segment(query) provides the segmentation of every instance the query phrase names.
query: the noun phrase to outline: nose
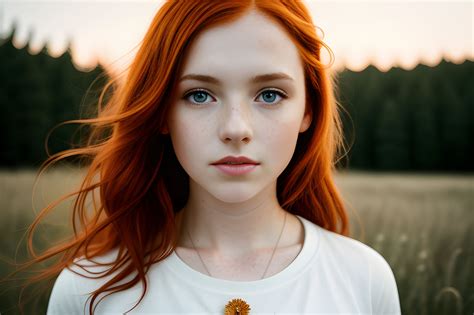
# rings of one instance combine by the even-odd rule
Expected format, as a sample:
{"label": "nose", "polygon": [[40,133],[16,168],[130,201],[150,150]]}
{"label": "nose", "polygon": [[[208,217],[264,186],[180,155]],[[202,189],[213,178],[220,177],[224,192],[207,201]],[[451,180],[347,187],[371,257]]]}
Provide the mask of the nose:
{"label": "nose", "polygon": [[243,106],[234,105],[229,108],[223,108],[223,112],[221,116],[220,123],[219,138],[225,143],[230,142],[234,142],[238,143],[242,142],[247,143],[252,139],[253,135],[250,119],[250,114],[247,108],[244,104]]}

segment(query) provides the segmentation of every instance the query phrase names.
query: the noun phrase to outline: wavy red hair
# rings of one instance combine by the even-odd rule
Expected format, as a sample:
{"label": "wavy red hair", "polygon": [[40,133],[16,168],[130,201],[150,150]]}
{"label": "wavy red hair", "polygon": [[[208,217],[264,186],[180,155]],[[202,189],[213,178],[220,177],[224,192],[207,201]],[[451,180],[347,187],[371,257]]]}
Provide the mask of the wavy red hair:
{"label": "wavy red hair", "polygon": [[[344,147],[342,126],[335,97],[335,80],[327,65],[322,64],[320,56],[322,46],[328,49],[332,62],[333,52],[318,36],[310,14],[302,1],[276,0],[204,0],[198,1],[166,1],[156,14],[124,79],[112,78],[103,89],[98,104],[99,112],[96,118],[75,120],[65,122],[90,125],[92,131],[85,146],[60,152],[48,158],[41,166],[35,180],[53,163],[72,156],[78,156],[88,161],[85,176],[79,189],[42,209],[28,231],[28,248],[33,257],[28,266],[53,258],[58,258],[56,262],[31,280],[36,281],[55,276],[63,269],[75,263],[76,258],[83,257],[91,260],[114,249],[118,249],[118,257],[99,277],[112,276],[110,280],[90,294],[89,312],[94,313],[99,295],[105,296],[130,288],[141,281],[144,285],[143,294],[135,306],[141,302],[147,290],[146,274],[149,267],[170,255],[176,246],[179,226],[176,216],[187,201],[189,178],[175,156],[169,136],[161,133],[165,126],[167,114],[186,49],[200,31],[212,26],[232,22],[250,10],[257,10],[282,25],[296,46],[304,63],[306,91],[306,110],[312,114],[312,123],[307,131],[299,135],[294,155],[285,171],[279,177],[277,183],[277,196],[281,206],[288,211],[301,216],[326,229],[345,235],[349,234],[348,219],[344,204],[332,177],[340,150]],[[48,212],[60,202],[75,195],[73,210],[74,237],[65,243],[52,247],[38,255],[32,245],[33,234],[38,224]],[[93,209],[86,209],[85,200],[92,193]],[[110,88],[114,88],[106,104],[102,106],[104,96]],[[130,274],[134,276],[129,282],[117,284]],[[100,196],[97,201],[94,193],[97,189]]]}

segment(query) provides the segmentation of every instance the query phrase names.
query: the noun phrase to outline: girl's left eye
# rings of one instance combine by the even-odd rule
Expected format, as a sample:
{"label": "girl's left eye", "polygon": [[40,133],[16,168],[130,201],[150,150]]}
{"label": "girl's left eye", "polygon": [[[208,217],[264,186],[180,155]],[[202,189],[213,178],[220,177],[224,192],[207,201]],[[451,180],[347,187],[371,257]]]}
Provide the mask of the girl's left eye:
{"label": "girl's left eye", "polygon": [[260,93],[258,98],[256,99],[262,99],[264,103],[270,104],[274,104],[279,102],[282,98],[283,99],[287,97],[284,93],[276,90],[266,90],[261,93]]}

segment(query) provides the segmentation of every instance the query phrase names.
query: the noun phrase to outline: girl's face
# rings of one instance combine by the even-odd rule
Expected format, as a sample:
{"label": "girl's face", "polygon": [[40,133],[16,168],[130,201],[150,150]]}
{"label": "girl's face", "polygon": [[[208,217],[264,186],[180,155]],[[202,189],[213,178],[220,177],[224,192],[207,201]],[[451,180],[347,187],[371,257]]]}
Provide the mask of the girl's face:
{"label": "girl's face", "polygon": [[[309,127],[311,119],[305,112],[305,90],[303,66],[293,42],[279,25],[262,15],[253,12],[232,23],[211,28],[201,32],[189,48],[184,62],[176,95],[167,118],[167,126],[176,155],[181,165],[190,177],[190,194],[203,192],[223,202],[233,203],[246,201],[265,189],[269,190],[290,162],[295,149],[298,135]],[[240,175],[229,175],[210,164],[228,155],[233,156],[245,156],[259,163],[251,172]]]}

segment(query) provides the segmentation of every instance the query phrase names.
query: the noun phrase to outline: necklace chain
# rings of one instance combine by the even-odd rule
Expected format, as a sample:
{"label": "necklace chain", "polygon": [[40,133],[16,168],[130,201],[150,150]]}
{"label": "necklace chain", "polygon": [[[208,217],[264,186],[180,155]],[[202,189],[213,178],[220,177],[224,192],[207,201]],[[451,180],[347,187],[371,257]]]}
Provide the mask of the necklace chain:
{"label": "necklace chain", "polygon": [[[269,261],[261,278],[262,279],[263,279],[270,265],[277,247],[278,245],[286,223],[287,212],[285,212],[284,221],[283,225],[281,229],[280,234],[278,238],[277,242],[274,248],[271,256]],[[189,238],[190,239],[194,249],[198,255],[200,259],[202,264],[206,270],[209,275],[209,276],[213,277],[212,276],[204,262],[201,256],[195,246],[188,229],[186,229],[188,234]]]}

